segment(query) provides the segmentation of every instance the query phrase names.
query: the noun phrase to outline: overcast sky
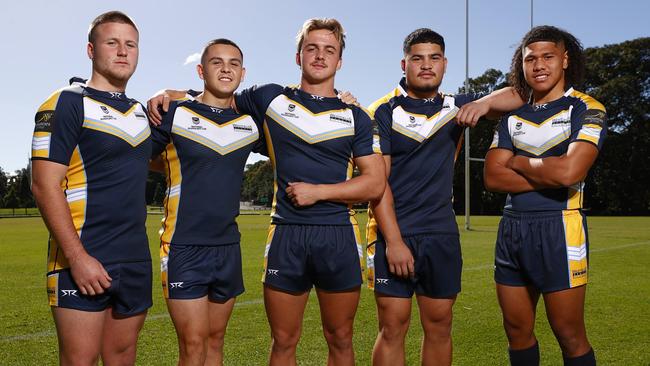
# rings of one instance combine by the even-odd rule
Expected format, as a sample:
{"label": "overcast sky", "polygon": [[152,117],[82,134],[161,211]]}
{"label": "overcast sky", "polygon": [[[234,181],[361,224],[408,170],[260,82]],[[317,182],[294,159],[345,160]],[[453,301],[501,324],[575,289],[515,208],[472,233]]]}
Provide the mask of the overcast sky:
{"label": "overcast sky", "polygon": [[[140,29],[140,63],[127,89],[128,96],[144,101],[162,87],[201,88],[193,57],[209,39],[225,37],[237,42],[243,50],[247,77],[242,87],[263,83],[293,84],[299,82],[299,70],[295,63],[295,36],[305,19],[313,17],[334,17],[341,21],[347,32],[347,46],[343,56],[343,67],[337,75],[336,88],[353,91],[363,105],[367,105],[393,88],[400,78],[401,45],[405,36],[416,28],[429,27],[441,33],[446,39],[449,64],[442,91],[455,92],[465,79],[465,1],[402,1],[402,6],[396,1],[226,1],[27,1],[5,2],[0,17],[0,33],[4,38],[0,69],[2,85],[0,100],[4,116],[0,120],[0,167],[8,173],[26,166],[29,157],[35,110],[51,92],[66,85],[68,78],[75,75],[89,77],[91,66],[85,52],[88,24],[96,15],[109,10],[121,10],[133,17]],[[650,1],[536,0],[534,4],[534,25],[548,24],[561,27],[573,33],[588,47],[605,45],[650,35],[650,27],[647,18],[650,13]],[[530,0],[469,0],[469,75],[474,78],[490,67],[506,71],[515,46],[530,26]]]}

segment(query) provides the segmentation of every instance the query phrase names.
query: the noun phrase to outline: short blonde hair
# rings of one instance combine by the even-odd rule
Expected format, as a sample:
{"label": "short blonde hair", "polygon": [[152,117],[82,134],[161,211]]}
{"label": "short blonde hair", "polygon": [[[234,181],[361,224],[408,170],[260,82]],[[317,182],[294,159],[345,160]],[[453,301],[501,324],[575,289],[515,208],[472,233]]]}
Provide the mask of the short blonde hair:
{"label": "short blonde hair", "polygon": [[308,33],[315,30],[319,30],[323,29],[331,31],[340,43],[340,57],[345,47],[345,32],[339,21],[333,18],[312,18],[307,20],[306,20],[296,37],[297,45],[297,52],[300,53],[304,40]]}

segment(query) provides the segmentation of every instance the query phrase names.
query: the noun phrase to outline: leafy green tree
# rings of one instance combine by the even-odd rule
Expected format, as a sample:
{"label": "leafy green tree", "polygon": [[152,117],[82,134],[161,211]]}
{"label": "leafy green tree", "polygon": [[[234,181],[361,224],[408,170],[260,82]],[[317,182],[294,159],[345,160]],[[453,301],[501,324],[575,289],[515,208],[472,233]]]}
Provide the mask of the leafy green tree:
{"label": "leafy green tree", "polygon": [[255,203],[270,206],[273,198],[273,183],[274,179],[272,166],[269,160],[255,162],[257,163],[247,165],[243,181],[241,199],[244,201],[252,201]]}

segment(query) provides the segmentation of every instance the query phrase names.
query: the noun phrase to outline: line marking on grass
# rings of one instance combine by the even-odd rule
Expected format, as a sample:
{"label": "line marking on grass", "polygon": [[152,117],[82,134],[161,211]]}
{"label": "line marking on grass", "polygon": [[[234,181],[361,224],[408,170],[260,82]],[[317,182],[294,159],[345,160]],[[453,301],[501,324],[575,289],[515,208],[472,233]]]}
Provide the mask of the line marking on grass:
{"label": "line marking on grass", "polygon": [[[56,331],[51,330],[39,332],[5,337],[0,337],[0,342],[11,342],[24,340],[28,340],[37,338],[48,337],[56,335]],[[241,307],[253,305],[263,304],[263,299],[259,298],[235,303],[235,307]],[[148,314],[145,321],[152,321],[156,320],[169,318],[169,314],[167,312],[163,313],[153,314]]]}
{"label": "line marking on grass", "polygon": [[638,242],[621,245],[617,246],[609,247],[602,248],[590,249],[590,252],[597,252],[615,250],[622,249],[650,244],[650,241],[644,241],[642,242]]}
{"label": "line marking on grass", "polygon": [[[11,342],[34,339],[44,337],[54,336],[57,332],[50,330],[40,332],[4,337],[0,337],[0,342]],[[650,245],[650,241],[644,241],[640,242],[637,242],[610,247],[591,249],[590,252],[601,252],[622,249],[646,245]],[[239,307],[246,306],[263,304],[263,299],[259,298],[235,303],[235,307]],[[491,269],[495,266],[492,264],[486,264],[484,265],[480,265],[464,268],[463,271],[477,271],[487,269]],[[165,313],[151,314],[147,316],[146,321],[152,321],[162,319],[169,318],[169,315],[166,311]],[[367,286],[361,286],[364,288]]]}

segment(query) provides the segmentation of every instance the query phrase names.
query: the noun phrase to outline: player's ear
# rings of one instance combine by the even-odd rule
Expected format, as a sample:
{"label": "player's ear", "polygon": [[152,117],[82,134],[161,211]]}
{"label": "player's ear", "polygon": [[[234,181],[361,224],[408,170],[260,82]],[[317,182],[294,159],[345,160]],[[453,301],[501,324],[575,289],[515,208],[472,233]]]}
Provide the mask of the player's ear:
{"label": "player's ear", "polygon": [[337,69],[337,71],[340,70],[340,69],[342,65],[342,58],[340,58],[337,63],[336,71]]}
{"label": "player's ear", "polygon": [[563,68],[565,71],[568,67],[569,63],[568,51],[565,51],[563,55]]}
{"label": "player's ear", "polygon": [[240,78],[240,82],[244,81],[245,76],[246,72],[246,68],[242,67],[241,77]]}
{"label": "player's ear", "polygon": [[446,57],[444,57],[443,76],[446,72],[446,68],[447,68],[448,61]]}
{"label": "player's ear", "polygon": [[87,54],[89,58],[89,59],[93,60],[94,58],[94,45],[90,42],[88,42],[87,47]]}
{"label": "player's ear", "polygon": [[205,80],[204,77],[204,73],[203,66],[200,62],[196,67],[198,75],[200,79]]}
{"label": "player's ear", "polygon": [[405,72],[405,59],[404,57],[401,61],[401,69],[403,72],[404,74]]}
{"label": "player's ear", "polygon": [[300,68],[301,66],[300,54],[298,51],[296,54],[296,63]]}

